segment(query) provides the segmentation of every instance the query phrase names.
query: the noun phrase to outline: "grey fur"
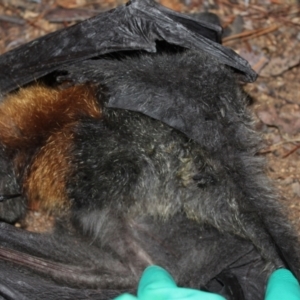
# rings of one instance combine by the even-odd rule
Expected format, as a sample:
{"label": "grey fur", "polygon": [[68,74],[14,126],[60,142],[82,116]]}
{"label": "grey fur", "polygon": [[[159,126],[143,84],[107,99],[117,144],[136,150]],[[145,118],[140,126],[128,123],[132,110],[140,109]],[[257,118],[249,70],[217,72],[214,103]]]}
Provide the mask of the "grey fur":
{"label": "grey fur", "polygon": [[[0,244],[6,246],[1,250],[0,294],[17,300],[19,293],[32,298],[72,299],[77,290],[78,299],[84,299],[85,293],[92,299],[107,299],[126,290],[133,292],[143,269],[150,264],[158,264],[169,270],[179,285],[197,288],[207,288],[211,291],[220,293],[229,299],[263,299],[267,278],[274,269],[286,266],[299,278],[300,272],[299,243],[264,173],[264,161],[256,155],[259,148],[260,138],[253,130],[253,122],[247,107],[247,98],[238,85],[235,72],[204,52],[179,49],[171,53],[147,54],[139,52],[100,58],[96,60],[80,62],[61,68],[67,75],[59,75],[58,80],[71,80],[72,84],[85,83],[98,85],[99,103],[103,110],[103,118],[99,120],[83,118],[73,130],[74,142],[71,167],[74,171],[68,182],[68,193],[72,203],[71,212],[61,217],[63,221],[52,236],[22,232],[5,224],[1,224]],[[222,278],[234,285],[233,291],[228,290],[215,284]],[[18,281],[13,283],[10,278],[11,273]],[[19,262],[13,257],[22,258]]]}
{"label": "grey fur", "polygon": [[[166,220],[182,210],[189,217],[202,224],[209,224],[223,232],[228,232],[251,240],[266,260],[273,262],[277,267],[281,267],[277,246],[285,259],[294,260],[290,267],[299,265],[296,236],[281,213],[281,207],[273,193],[268,180],[263,172],[263,160],[255,155],[258,149],[259,139],[252,127],[252,120],[246,107],[246,98],[240,89],[232,72],[204,53],[186,51],[184,54],[150,55],[125,59],[116,64],[111,60],[100,60],[92,64],[79,64],[69,68],[69,78],[82,83],[84,77],[95,82],[101,82],[108,90],[108,97],[115,99],[124,105],[129,102],[144,103],[143,107],[151,117],[151,110],[158,109],[160,119],[164,120],[164,115],[177,115],[178,119],[197,124],[197,142],[190,140],[175,130],[148,117],[122,110],[105,108],[103,124],[97,125],[87,123],[80,128],[78,147],[75,154],[79,168],[84,170],[75,174],[77,186],[73,188],[75,194],[82,188],[82,195],[91,195],[94,200],[90,209],[108,207],[115,212],[132,217],[143,214]],[[286,244],[294,248],[293,253],[285,254]],[[167,108],[169,99],[175,99],[176,105]],[[191,114],[185,110],[193,110],[193,118],[188,120],[183,117]],[[299,275],[297,266],[293,271]]]}

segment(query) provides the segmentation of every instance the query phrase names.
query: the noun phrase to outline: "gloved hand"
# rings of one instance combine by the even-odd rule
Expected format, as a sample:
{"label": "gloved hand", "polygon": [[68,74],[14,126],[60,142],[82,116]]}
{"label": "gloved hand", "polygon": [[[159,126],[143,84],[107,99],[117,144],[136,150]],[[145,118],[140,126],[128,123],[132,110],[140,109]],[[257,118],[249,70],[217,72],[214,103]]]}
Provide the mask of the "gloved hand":
{"label": "gloved hand", "polygon": [[[180,300],[225,300],[222,296],[197,290],[186,288],[178,288],[175,282],[169,273],[163,269],[157,266],[149,266],[144,272],[140,281],[138,289],[138,298],[129,294],[124,294],[114,299],[117,300]],[[296,278],[292,274],[291,272],[286,269],[277,269],[270,277],[268,281],[266,292],[265,300],[300,300],[300,286]]]}
{"label": "gloved hand", "polygon": [[188,288],[178,288],[174,280],[168,272],[162,268],[157,266],[149,266],[144,272],[139,283],[137,294],[137,297],[129,294],[123,294],[114,299],[117,300],[182,300],[224,300],[226,299],[219,295],[192,289]]}
{"label": "gloved hand", "polygon": [[300,300],[300,286],[296,278],[292,274],[291,272],[286,269],[278,269],[269,278],[266,291],[265,300]]}

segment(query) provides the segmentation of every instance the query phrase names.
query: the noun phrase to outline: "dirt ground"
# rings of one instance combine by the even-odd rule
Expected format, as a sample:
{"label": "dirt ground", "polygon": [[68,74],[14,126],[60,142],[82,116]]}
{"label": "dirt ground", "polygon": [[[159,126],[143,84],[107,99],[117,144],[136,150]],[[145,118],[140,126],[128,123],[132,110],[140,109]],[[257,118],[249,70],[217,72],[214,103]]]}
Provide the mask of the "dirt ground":
{"label": "dirt ground", "polygon": [[[260,75],[255,83],[246,85],[245,89],[249,94],[252,102],[251,107],[255,114],[257,130],[262,133],[264,143],[259,155],[266,157],[267,161],[267,171],[279,193],[281,199],[288,209],[291,220],[300,234],[300,171],[300,117],[300,1],[293,0],[171,0],[159,0],[162,4],[178,11],[190,13],[209,11],[218,15],[224,28],[224,35],[223,44],[232,48],[249,61],[252,66]],[[35,38],[56,30],[68,26],[121,4],[126,1],[118,0],[0,0],[0,54],[8,51]],[[45,221],[44,216],[36,212],[30,215],[30,222],[35,222],[37,228]]]}

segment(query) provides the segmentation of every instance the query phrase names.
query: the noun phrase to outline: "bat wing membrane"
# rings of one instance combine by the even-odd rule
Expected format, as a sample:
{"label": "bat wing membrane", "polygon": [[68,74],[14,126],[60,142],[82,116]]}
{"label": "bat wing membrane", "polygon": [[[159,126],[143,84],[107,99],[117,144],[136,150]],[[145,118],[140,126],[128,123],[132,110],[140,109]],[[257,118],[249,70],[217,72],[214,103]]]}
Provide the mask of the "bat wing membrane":
{"label": "bat wing membrane", "polygon": [[219,44],[222,29],[219,25],[199,21],[187,16],[167,9],[151,0],[134,0],[128,4],[106,12],[68,28],[60,30],[40,38],[7,53],[0,57],[0,68],[7,71],[0,74],[0,91],[2,95],[52,72],[62,65],[67,65],[109,53],[130,50],[144,50],[150,52],[156,52],[156,41],[163,40],[169,43],[191,49],[201,49],[210,54],[222,63],[232,67],[240,72],[243,81],[252,81],[256,80],[256,74],[247,62],[233,51]]}

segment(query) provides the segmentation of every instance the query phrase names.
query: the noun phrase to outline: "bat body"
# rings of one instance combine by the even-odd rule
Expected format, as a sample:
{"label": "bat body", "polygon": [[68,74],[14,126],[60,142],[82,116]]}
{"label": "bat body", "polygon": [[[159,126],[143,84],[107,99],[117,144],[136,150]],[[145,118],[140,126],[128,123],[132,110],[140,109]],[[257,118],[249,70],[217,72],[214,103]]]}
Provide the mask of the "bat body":
{"label": "bat body", "polygon": [[[50,233],[30,233],[5,223],[1,223],[0,248],[0,295],[5,299],[109,299],[125,292],[134,292],[141,274],[147,265],[157,264],[167,269],[181,286],[204,289],[222,294],[228,299],[263,299],[266,280],[275,268],[288,267],[299,279],[300,271],[299,243],[282,210],[263,171],[263,161],[255,155],[259,148],[259,138],[252,128],[252,120],[247,108],[247,99],[237,83],[237,78],[254,79],[254,73],[243,60],[219,44],[218,27],[212,24],[204,25],[193,19],[170,11],[151,2],[133,2],[126,6],[31,43],[0,57],[1,68],[9,61],[13,64],[10,74],[0,74],[0,88],[3,98],[0,107],[1,176],[0,181],[3,201],[0,205],[0,216],[3,221],[12,222],[24,215],[27,206],[52,213],[56,218],[56,229]],[[72,37],[84,32],[87,37],[97,35],[89,26],[95,22],[111,22],[110,14],[118,16],[107,36],[99,38],[91,47],[83,48],[84,40],[79,40],[78,49],[63,46],[64,41],[72,44]],[[42,67],[35,65],[35,52],[47,49],[45,45],[52,45],[47,60],[41,55]],[[8,93],[22,85],[31,82],[33,78],[41,78],[37,82]],[[110,35],[119,40],[108,44]],[[21,62],[25,55],[32,61]],[[24,73],[24,68],[32,68],[29,73]],[[133,41],[128,42],[128,31]],[[49,76],[54,84],[48,85]]]}

